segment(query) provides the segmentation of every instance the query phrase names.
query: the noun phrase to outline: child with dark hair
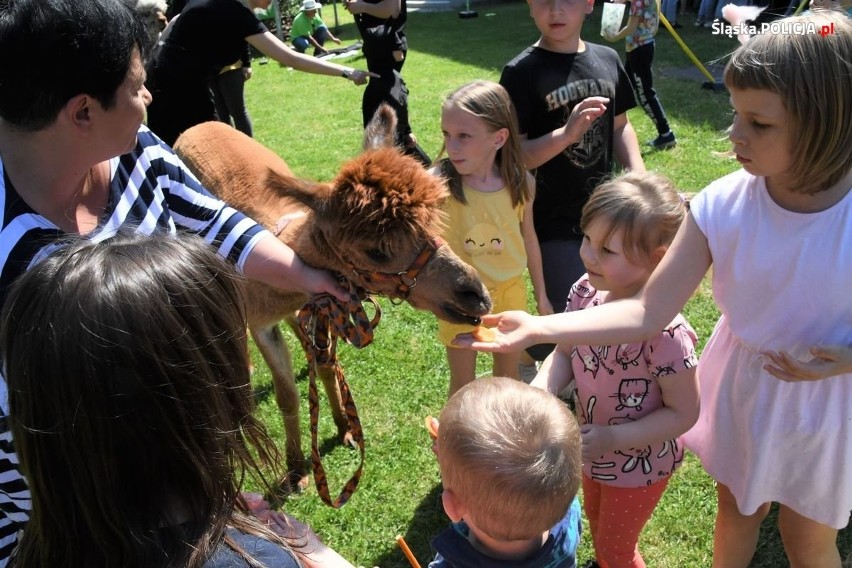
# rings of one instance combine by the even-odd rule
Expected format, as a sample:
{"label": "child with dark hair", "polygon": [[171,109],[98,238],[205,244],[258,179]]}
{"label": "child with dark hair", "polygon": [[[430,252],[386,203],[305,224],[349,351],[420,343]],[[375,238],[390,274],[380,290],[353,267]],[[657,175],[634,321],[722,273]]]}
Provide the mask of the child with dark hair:
{"label": "child with dark hair", "polygon": [[313,565],[320,558],[341,559],[320,545],[311,531],[291,529],[287,539],[251,515],[240,493],[244,480],[252,478],[269,490],[263,470],[274,474],[279,463],[277,451],[261,422],[255,419],[241,282],[232,269],[199,238],[125,236],[98,243],[82,241],[56,251],[17,280],[4,307],[0,332],[0,352],[9,389],[10,425],[32,495],[32,514],[11,562],[15,566],[231,567],[299,567],[302,559]]}

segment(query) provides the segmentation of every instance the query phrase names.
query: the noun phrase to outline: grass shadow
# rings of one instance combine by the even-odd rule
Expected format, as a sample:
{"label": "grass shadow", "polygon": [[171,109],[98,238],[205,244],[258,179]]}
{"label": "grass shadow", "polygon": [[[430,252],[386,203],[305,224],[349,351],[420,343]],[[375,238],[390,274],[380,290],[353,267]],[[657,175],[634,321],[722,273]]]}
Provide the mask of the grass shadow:
{"label": "grass shadow", "polygon": [[[403,536],[414,556],[422,566],[426,566],[433,558],[435,553],[431,546],[431,540],[436,534],[433,527],[441,527],[440,531],[449,525],[450,521],[443,509],[441,501],[442,485],[439,483],[434,486],[420,501],[414,511],[409,524]],[[384,568],[410,568],[410,564],[399,547],[395,547],[372,560],[374,565]]]}

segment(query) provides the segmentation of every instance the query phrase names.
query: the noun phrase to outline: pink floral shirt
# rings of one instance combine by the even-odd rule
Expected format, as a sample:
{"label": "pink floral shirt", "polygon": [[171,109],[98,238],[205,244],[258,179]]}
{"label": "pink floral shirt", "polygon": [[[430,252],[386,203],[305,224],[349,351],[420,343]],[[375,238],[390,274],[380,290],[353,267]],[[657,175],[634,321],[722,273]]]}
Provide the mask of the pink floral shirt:
{"label": "pink floral shirt", "polygon": [[[683,316],[679,314],[658,336],[644,342],[607,346],[577,345],[572,352],[572,366],[576,382],[574,397],[579,424],[613,425],[637,420],[663,406],[662,395],[658,380],[662,376],[675,375],[698,364],[694,347],[698,337]],[[683,447],[677,438],[662,443],[638,448],[622,448],[583,465],[584,475],[605,484],[620,487],[640,487],[652,484],[671,475],[683,460]],[[565,312],[580,310],[600,304],[603,300],[602,293],[593,288],[585,274],[572,288]]]}

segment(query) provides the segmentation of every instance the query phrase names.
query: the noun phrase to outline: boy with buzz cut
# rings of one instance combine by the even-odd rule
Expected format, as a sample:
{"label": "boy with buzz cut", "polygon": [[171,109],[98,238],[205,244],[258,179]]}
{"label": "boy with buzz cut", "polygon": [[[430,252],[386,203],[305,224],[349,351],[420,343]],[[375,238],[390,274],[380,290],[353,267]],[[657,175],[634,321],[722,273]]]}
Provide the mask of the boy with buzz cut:
{"label": "boy with buzz cut", "polygon": [[550,393],[505,377],[481,378],[463,387],[450,398],[440,417],[436,448],[443,484],[443,508],[454,523],[431,542],[437,553],[429,568],[488,566],[496,568],[574,568],[581,529],[580,508],[576,495],[579,488],[581,467],[579,427],[574,416],[564,403]]}
{"label": "boy with buzz cut", "polygon": [[[563,311],[572,286],[585,272],[579,253],[583,233],[579,227],[581,211],[593,189],[612,172],[613,158],[626,169],[645,171],[636,135],[625,113],[636,105],[630,82],[617,53],[609,47],[585,42],[580,37],[583,23],[594,7],[594,0],[527,0],[532,18],[541,35],[536,43],[527,48],[504,67],[500,81],[509,93],[517,111],[526,168],[535,169],[536,195],[534,206],[534,225],[539,239],[546,290],[555,312]],[[536,358],[542,358],[543,353],[536,353]]]}

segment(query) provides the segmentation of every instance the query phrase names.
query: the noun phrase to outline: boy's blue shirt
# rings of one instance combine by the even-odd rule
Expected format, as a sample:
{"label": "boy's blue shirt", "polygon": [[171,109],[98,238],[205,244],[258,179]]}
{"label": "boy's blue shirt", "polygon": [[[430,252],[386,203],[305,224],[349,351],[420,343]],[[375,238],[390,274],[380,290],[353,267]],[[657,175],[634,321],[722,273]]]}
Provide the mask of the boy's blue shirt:
{"label": "boy's blue shirt", "polygon": [[489,557],[473,547],[469,540],[469,528],[463,521],[452,525],[433,539],[432,544],[437,551],[435,559],[429,564],[429,568],[470,568],[481,567],[504,568],[576,568],[576,551],[579,544],[582,527],[579,500],[575,497],[563,519],[550,530],[550,535],[542,547],[532,557],[521,560],[504,560]]}

